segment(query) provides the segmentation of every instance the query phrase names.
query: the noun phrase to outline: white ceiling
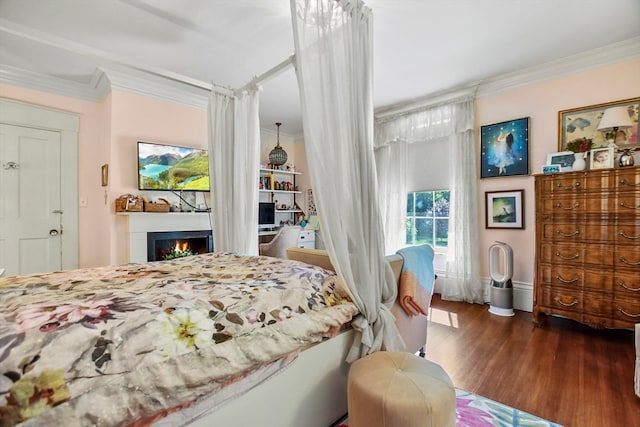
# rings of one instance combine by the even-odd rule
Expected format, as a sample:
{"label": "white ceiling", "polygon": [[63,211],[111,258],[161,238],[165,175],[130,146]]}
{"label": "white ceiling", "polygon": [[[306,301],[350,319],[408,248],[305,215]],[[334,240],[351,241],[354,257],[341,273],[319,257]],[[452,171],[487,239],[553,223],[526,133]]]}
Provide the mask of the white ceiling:
{"label": "white ceiling", "polygon": [[[0,0],[0,75],[23,70],[70,81],[75,84],[90,85],[97,67],[145,70],[238,88],[288,58],[294,52],[289,0]],[[640,43],[640,0],[365,0],[374,15],[374,104],[378,110],[514,72],[629,40]],[[267,128],[272,122],[283,121],[282,132],[296,134],[301,131],[297,85],[293,68],[264,83],[261,98],[261,125]]]}

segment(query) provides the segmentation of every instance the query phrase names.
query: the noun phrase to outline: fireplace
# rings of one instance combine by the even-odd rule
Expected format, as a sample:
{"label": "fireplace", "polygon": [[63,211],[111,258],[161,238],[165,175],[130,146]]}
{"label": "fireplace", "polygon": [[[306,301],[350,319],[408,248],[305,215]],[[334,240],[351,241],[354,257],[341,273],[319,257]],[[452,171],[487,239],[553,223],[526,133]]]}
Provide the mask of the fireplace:
{"label": "fireplace", "polygon": [[181,257],[191,255],[213,252],[213,240],[211,230],[197,230],[195,231],[179,231],[157,232],[147,232],[147,261],[156,261]]}

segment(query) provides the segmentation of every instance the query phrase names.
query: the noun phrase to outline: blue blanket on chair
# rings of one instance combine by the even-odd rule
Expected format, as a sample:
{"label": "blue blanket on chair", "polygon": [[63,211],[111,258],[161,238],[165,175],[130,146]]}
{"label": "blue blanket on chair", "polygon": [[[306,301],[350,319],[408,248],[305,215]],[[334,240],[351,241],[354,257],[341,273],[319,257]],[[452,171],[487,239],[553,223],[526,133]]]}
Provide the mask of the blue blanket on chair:
{"label": "blue blanket on chair", "polygon": [[[410,315],[427,315],[428,308],[433,291],[435,280],[434,267],[433,263],[434,257],[434,253],[433,248],[429,245],[421,245],[403,248],[396,252],[403,258],[403,264],[400,277],[398,298],[403,309]],[[428,296],[424,296],[424,292],[419,292],[418,287],[422,287],[426,292]]]}

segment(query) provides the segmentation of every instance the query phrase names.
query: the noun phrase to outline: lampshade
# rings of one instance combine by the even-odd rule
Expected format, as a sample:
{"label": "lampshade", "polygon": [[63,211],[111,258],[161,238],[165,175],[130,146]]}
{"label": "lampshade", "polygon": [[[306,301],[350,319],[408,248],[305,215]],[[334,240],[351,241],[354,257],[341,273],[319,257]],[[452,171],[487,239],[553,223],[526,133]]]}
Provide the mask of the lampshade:
{"label": "lampshade", "polygon": [[633,126],[626,107],[620,106],[606,109],[598,126],[597,130],[602,131],[606,131],[630,128]]}

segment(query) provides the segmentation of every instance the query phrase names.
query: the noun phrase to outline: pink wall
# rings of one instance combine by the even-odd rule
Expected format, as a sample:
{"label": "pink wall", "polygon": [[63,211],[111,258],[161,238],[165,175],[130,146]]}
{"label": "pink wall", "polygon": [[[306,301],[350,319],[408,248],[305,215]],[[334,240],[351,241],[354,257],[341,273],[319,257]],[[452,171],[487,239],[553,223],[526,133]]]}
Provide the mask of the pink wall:
{"label": "pink wall", "polygon": [[108,251],[110,231],[104,224],[108,222],[110,210],[108,206],[104,204],[104,191],[101,187],[101,165],[108,162],[108,101],[98,102],[93,102],[21,88],[0,83],[0,95],[4,98],[11,99],[36,105],[77,114],[80,120],[78,139],[79,161],[79,178],[78,187],[79,197],[87,199],[87,207],[79,208],[79,266],[86,267],[105,265],[109,263]]}
{"label": "pink wall", "polygon": [[[114,200],[119,196],[125,194],[139,194],[137,172],[137,141],[153,142],[207,148],[208,144],[207,111],[137,94],[114,90],[111,95],[111,117],[109,153],[110,173],[112,179],[109,187],[111,212],[114,211]],[[124,263],[129,261],[128,250],[127,219],[121,215],[111,215],[110,254],[109,258],[111,263]],[[147,192],[147,196],[151,198],[160,196],[175,199],[170,193]]]}
{"label": "pink wall", "polygon": [[[207,147],[207,122],[206,111],[153,98],[116,90],[99,102],[92,102],[1,84],[0,93],[2,97],[75,113],[80,115],[79,148],[79,197],[88,199],[88,207],[79,209],[80,267],[89,267],[128,261],[127,240],[124,217],[114,214],[114,199],[124,193],[137,193],[136,156],[136,142],[140,140],[181,144],[199,147]],[[481,98],[476,101],[476,130],[482,125],[523,117],[530,117],[530,164],[532,173],[538,173],[548,153],[557,151],[557,113],[561,110],[640,96],[640,58],[626,62]],[[525,189],[525,230],[480,230],[481,275],[488,278],[486,249],[496,240],[505,241],[513,247],[515,259],[514,281],[533,283],[534,241],[533,176],[483,179],[479,183],[480,224],[484,224],[484,191]],[[300,181],[303,191],[309,185],[304,148],[291,137],[281,133],[281,144],[289,154],[291,160],[304,174]],[[275,134],[263,131],[261,157],[263,161],[275,144]],[[105,189],[100,185],[100,168],[104,163],[109,163],[110,181],[107,190],[107,203],[104,202]]]}
{"label": "pink wall", "polygon": [[[495,95],[476,99],[476,131],[479,153],[479,131],[481,125],[495,123],[523,117],[530,117],[529,142],[530,148],[530,170],[533,175],[539,173],[541,166],[546,163],[547,153],[558,152],[558,111],[636,97],[640,96],[640,58],[626,62],[580,73],[550,81],[516,89]],[[533,284],[534,267],[535,216],[534,211],[534,178],[531,176],[490,178],[480,180],[478,197],[479,207],[481,270],[481,277],[488,277],[488,247],[496,241],[503,241],[512,246],[514,253],[514,281]],[[484,191],[510,190],[524,189],[525,230],[485,230],[484,199]]]}

